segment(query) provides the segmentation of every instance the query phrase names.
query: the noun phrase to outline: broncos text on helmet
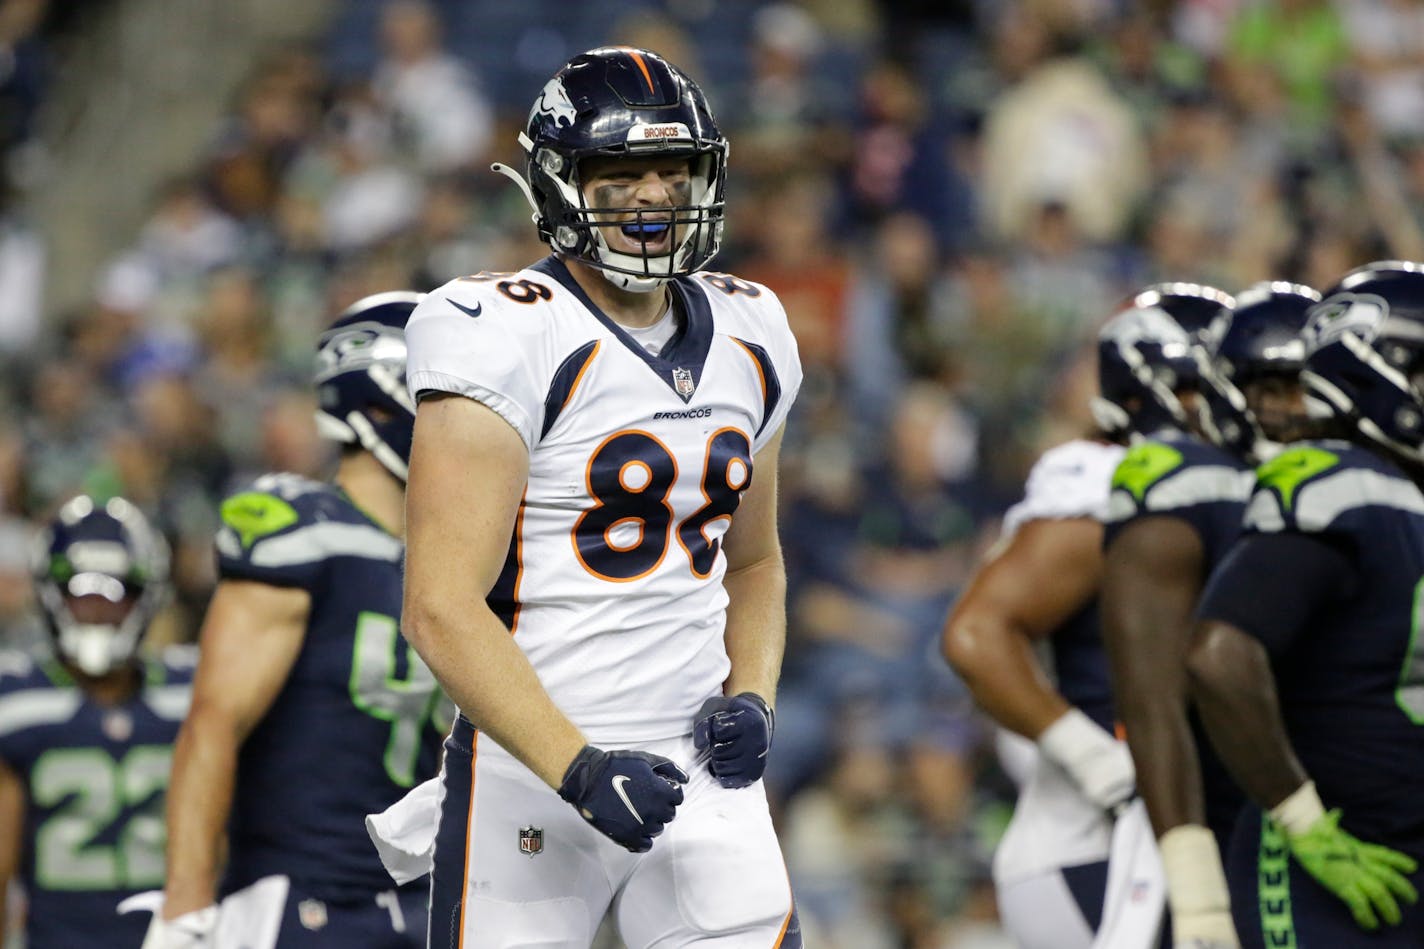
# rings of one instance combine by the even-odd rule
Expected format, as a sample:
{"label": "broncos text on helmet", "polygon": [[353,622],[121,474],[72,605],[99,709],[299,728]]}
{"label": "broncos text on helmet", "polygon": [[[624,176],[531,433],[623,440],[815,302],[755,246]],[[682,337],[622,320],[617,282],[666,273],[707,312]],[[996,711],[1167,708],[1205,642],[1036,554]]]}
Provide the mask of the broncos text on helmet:
{"label": "broncos text on helmet", "polygon": [[318,400],[317,418],[318,431],[324,437],[368,451],[399,480],[406,481],[416,409],[405,387],[407,352],[404,334],[406,323],[422,295],[411,291],[392,291],[362,298],[345,310],[320,337],[315,362],[315,383]]}
{"label": "broncos text on helmet", "polygon": [[1424,463],[1424,399],[1419,380],[1424,368],[1424,264],[1404,261],[1380,261],[1361,266],[1345,276],[1311,309],[1304,334],[1305,362],[1301,374],[1307,393],[1307,408],[1313,417],[1338,420],[1363,437],[1413,465]]}
{"label": "broncos text on helmet", "polygon": [[[702,269],[719,250],[723,228],[725,171],[728,148],[700,88],[683,72],[652,51],[627,47],[602,47],[576,56],[548,81],[536,99],[518,139],[527,156],[524,176],[499,162],[491,167],[515,181],[532,205],[539,236],[556,251],[599,269],[613,285],[635,292],[650,292],[672,278]],[[687,202],[659,208],[589,208],[583,192],[581,164],[588,158],[687,157],[691,185]],[[615,228],[642,244],[642,254],[612,250],[604,231]],[[666,251],[654,252],[648,247],[670,227],[674,230]]]}
{"label": "broncos text on helmet", "polygon": [[1185,283],[1159,283],[1141,290],[1100,329],[1097,340],[1099,394],[1092,402],[1093,417],[1106,435],[1121,440],[1166,429],[1191,430],[1196,424],[1177,393],[1186,388],[1196,389],[1200,368],[1198,355],[1211,322],[1234,305],[1234,299],[1223,291],[1204,285]]}
{"label": "broncos text on helmet", "polygon": [[1288,413],[1258,417],[1247,394],[1252,386],[1285,385],[1296,391],[1305,351],[1302,335],[1310,308],[1322,298],[1319,292],[1307,286],[1281,281],[1258,282],[1236,296],[1236,308],[1222,311],[1207,331],[1199,387],[1205,406],[1205,432],[1213,443],[1256,465],[1279,453],[1282,443],[1301,436],[1304,418]]}
{"label": "broncos text on helmet", "polygon": [[102,503],[83,494],[66,502],[36,538],[32,556],[32,571],[41,610],[59,656],[83,674],[99,678],[130,662],[154,617],[168,597],[169,546],[134,504],[118,496]]}

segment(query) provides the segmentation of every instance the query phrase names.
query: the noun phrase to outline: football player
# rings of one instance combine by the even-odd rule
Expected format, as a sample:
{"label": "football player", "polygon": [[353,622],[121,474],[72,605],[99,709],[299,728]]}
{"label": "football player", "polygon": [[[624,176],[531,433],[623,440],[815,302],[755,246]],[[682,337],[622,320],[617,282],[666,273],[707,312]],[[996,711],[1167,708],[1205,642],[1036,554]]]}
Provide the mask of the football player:
{"label": "football player", "polygon": [[178,738],[168,808],[169,848],[165,896],[145,947],[243,946],[248,947],[423,947],[427,897],[415,889],[395,891],[362,826],[365,813],[381,810],[437,770],[441,699],[433,676],[400,634],[405,481],[414,413],[405,388],[405,326],[419,295],[395,291],[364,298],[343,313],[320,338],[315,370],[319,431],[343,445],[335,479],[320,483],[290,474],[269,474],[223,502],[217,545],[220,579],[204,620],[193,708]]}
{"label": "football player", "polygon": [[[163,882],[163,809],[175,736],[189,703],[194,657],[192,647],[169,647],[160,658],[141,659],[139,646],[168,593],[168,547],[137,508],[121,497],[103,501],[80,495],[64,504],[36,541],[34,559],[37,599],[53,642],[52,658],[0,652],[0,896],[17,875],[28,903],[23,933],[28,949],[97,949],[141,943],[145,929],[142,918],[115,916],[118,901]],[[4,902],[0,899],[0,942],[8,930]]]}
{"label": "football player", "polygon": [[1143,391],[1143,400],[1156,402],[1161,431],[1132,448],[1114,475],[1104,588],[1104,625],[1113,666],[1114,690],[1138,771],[1138,786],[1159,840],[1177,945],[1236,946],[1220,857],[1243,801],[1187,712],[1184,663],[1192,616],[1206,574],[1238,533],[1252,478],[1249,465],[1295,432],[1303,410],[1298,379],[1300,352],[1295,340],[1317,292],[1297,285],[1276,283],[1255,286],[1234,301],[1211,289],[1171,284],[1139,295],[1134,305],[1166,313],[1191,334],[1163,344],[1174,353],[1173,376]]}
{"label": "football player", "polygon": [[[993,873],[1003,925],[1023,949],[1090,949],[1102,927],[1113,811],[1130,798],[1135,782],[1128,748],[1112,735],[1114,716],[1107,663],[1099,630],[1096,599],[1102,571],[1102,538],[1111,478],[1131,431],[1124,419],[1114,419],[1101,438],[1074,440],[1047,451],[1030,471],[1023,499],[1005,514],[1002,538],[971,579],[946,622],[942,643],[944,654],[984,710],[1001,726],[1037,744],[1011,820],[995,852]],[[1114,373],[1128,372],[1113,347],[1099,363],[1100,388],[1112,391]],[[1153,945],[1162,907],[1160,901],[1137,948]],[[1051,658],[1051,675],[1040,662],[1035,647],[1043,642]]]}
{"label": "football player", "polygon": [[1424,947],[1424,919],[1410,875],[1424,854],[1424,678],[1418,631],[1420,578],[1424,571],[1424,341],[1424,265],[1381,261],[1350,272],[1309,311],[1303,372],[1311,415],[1322,420],[1323,439],[1297,443],[1259,468],[1242,535],[1210,576],[1187,664],[1203,721],[1231,772],[1261,810],[1245,811],[1227,862],[1238,929],[1245,945]]}
{"label": "football player", "polygon": [[773,737],[775,693],[784,643],[786,578],[776,528],[777,459],[784,420],[802,382],[796,346],[780,303],[768,288],[705,268],[722,241],[727,145],[698,86],[673,65],[645,49],[599,48],[575,57],[543,87],[518,138],[527,155],[524,176],[505,168],[527,193],[552,255],[517,273],[480,273],[453,281],[423,299],[410,321],[410,388],[418,404],[409,490],[405,630],[462,712],[447,743],[432,886],[431,947],[586,946],[609,909],[626,945],[797,946],[789,885],[760,780]]}

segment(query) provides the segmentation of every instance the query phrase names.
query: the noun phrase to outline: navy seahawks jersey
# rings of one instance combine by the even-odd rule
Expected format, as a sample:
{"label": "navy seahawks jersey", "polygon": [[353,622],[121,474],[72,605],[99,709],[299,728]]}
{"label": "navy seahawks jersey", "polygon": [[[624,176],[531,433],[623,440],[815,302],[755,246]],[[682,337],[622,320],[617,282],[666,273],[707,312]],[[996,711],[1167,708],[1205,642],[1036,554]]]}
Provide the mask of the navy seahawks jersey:
{"label": "navy seahawks jersey", "polygon": [[1356,582],[1316,612],[1282,654],[1273,657],[1281,707],[1292,743],[1328,806],[1342,808],[1353,833],[1424,856],[1424,692],[1424,642],[1419,633],[1424,604],[1424,492],[1393,463],[1343,440],[1300,444],[1260,468],[1245,522],[1249,532],[1310,534],[1331,544],[1354,565]]}
{"label": "navy seahawks jersey", "polygon": [[[1147,517],[1174,517],[1189,526],[1199,537],[1203,551],[1203,583],[1240,534],[1245,507],[1255,479],[1249,466],[1228,452],[1183,433],[1167,433],[1132,446],[1114,473],[1106,526],[1105,545],[1109,546],[1129,525]],[[1211,748],[1194,713],[1191,717],[1201,765],[1208,823],[1221,841],[1227,840],[1245,798]]]}
{"label": "navy seahawks jersey", "polygon": [[1126,526],[1140,518],[1159,515],[1175,517],[1187,523],[1200,536],[1208,569],[1220,560],[1240,532],[1245,504],[1250,495],[1253,481],[1251,470],[1243,461],[1217,447],[1184,434],[1170,433],[1133,445],[1114,473],[1108,509],[1105,544],[1109,545]]}
{"label": "navy seahawks jersey", "polygon": [[55,659],[34,659],[21,653],[0,654],[0,760],[18,775],[26,795],[20,880],[28,899],[26,937],[28,949],[103,949],[141,944],[148,922],[147,914],[116,915],[117,903],[135,893],[164,886],[164,799],[171,767],[172,746],[190,701],[195,651],[175,647],[144,664],[145,684],[129,700],[117,705],[102,705],[90,698]]}
{"label": "navy seahawks jersey", "polygon": [[269,475],[224,502],[217,544],[221,578],[300,588],[312,597],[305,639],[288,678],[264,719],[255,727],[241,749],[230,826],[230,856],[224,894],[270,874],[285,874],[321,898],[339,901],[390,888],[390,881],[364,828],[364,815],[384,810],[417,783],[433,775],[448,713],[432,675],[399,632],[404,545],[361,512],[338,487],[290,475]]}

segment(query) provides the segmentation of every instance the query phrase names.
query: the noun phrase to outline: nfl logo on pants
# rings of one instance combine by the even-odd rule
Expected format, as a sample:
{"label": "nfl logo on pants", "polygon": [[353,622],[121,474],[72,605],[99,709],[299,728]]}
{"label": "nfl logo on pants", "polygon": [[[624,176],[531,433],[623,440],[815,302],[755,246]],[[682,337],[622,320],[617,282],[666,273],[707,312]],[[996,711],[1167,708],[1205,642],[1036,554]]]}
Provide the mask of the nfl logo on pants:
{"label": "nfl logo on pants", "polygon": [[528,826],[519,828],[519,846],[520,852],[532,857],[542,852],[543,846],[543,828]]}

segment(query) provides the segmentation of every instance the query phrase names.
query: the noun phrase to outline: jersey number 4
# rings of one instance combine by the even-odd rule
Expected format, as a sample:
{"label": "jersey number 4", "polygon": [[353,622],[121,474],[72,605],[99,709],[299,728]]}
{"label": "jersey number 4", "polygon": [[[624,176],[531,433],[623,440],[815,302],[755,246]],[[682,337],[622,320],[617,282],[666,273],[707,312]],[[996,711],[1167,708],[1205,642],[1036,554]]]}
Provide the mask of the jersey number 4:
{"label": "jersey number 4", "polygon": [[[414,784],[422,742],[422,732],[427,723],[441,730],[450,723],[441,721],[443,694],[438,688],[435,678],[413,649],[399,637],[397,619],[380,613],[362,612],[358,617],[349,689],[353,703],[365,713],[391,725],[383,762],[387,775],[398,786],[408,788]],[[404,647],[405,676],[398,675],[398,649]]]}
{"label": "jersey number 4", "polygon": [[674,513],[668,499],[679,474],[674,454],[655,436],[643,430],[626,430],[610,436],[594,452],[587,470],[587,489],[596,503],[578,519],[573,530],[574,549],[579,560],[590,573],[612,582],[627,582],[648,575],[661,564],[675,537],[686,554],[693,573],[703,579],[711,574],[721,542],[708,538],[707,528],[718,519],[730,520],[751,480],[751,448],[747,436],[736,428],[722,428],[708,438],[700,488],[706,503],[674,525]]}

